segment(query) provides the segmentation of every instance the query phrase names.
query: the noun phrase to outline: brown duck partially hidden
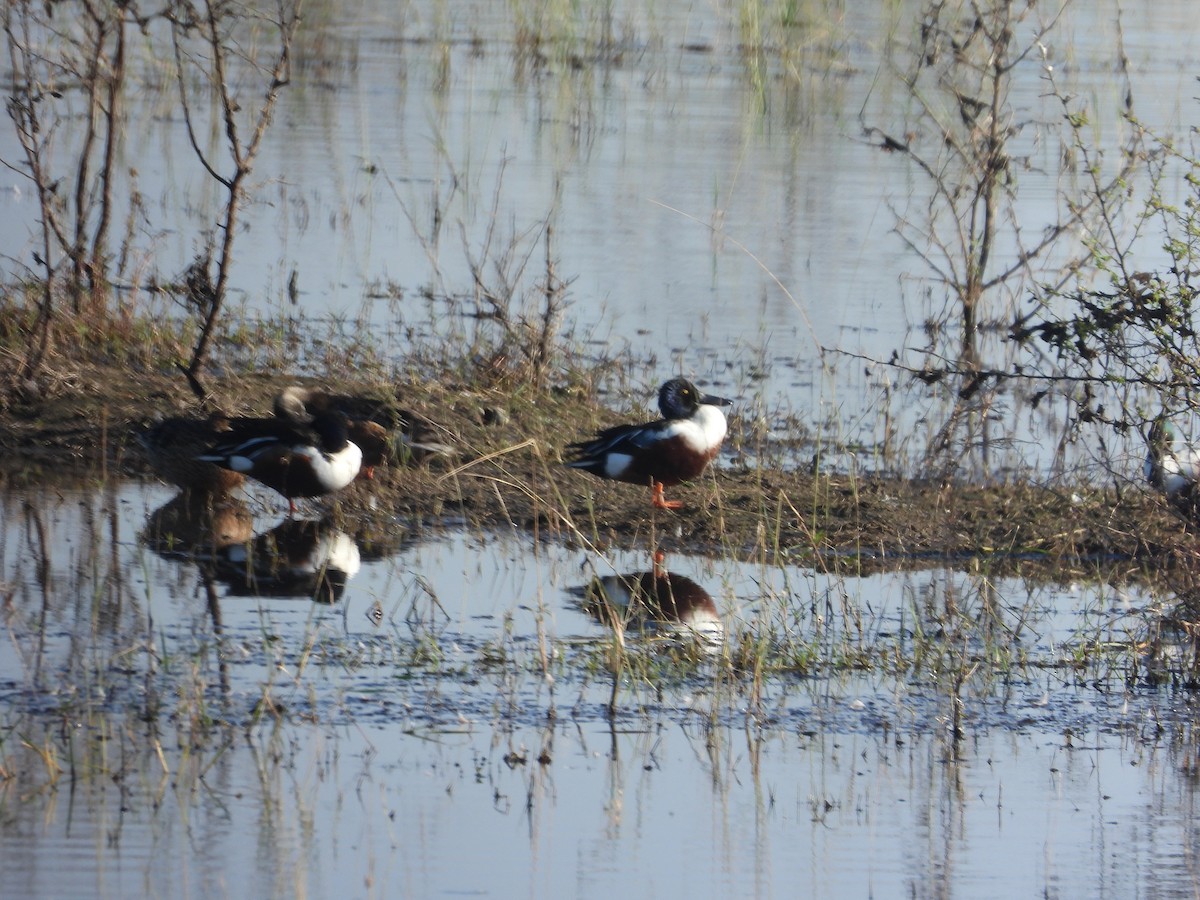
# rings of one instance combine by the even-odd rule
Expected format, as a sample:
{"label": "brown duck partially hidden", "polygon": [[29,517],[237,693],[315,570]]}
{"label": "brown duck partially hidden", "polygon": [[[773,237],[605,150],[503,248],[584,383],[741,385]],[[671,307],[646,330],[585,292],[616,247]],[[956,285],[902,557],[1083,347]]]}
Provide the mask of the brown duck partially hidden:
{"label": "brown duck partially hidden", "polygon": [[349,438],[363,450],[363,466],[368,478],[375,467],[387,462],[400,463],[424,460],[432,456],[454,455],[456,448],[448,430],[408,410],[399,408],[389,400],[364,396],[338,395],[316,388],[294,385],[280,392],[275,398],[274,409],[277,417],[296,422],[311,421],[312,417],[323,412],[336,411],[347,416]]}

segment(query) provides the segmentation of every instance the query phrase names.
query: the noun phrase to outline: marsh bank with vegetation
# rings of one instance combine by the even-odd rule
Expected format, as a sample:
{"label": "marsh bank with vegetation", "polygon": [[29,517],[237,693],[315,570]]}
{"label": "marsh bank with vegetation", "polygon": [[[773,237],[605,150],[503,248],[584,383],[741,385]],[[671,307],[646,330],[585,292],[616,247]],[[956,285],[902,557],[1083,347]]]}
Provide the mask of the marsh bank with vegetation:
{"label": "marsh bank with vegetation", "polygon": [[[389,521],[415,526],[522,532],[547,540],[628,549],[647,547],[832,567],[928,566],[933,560],[1003,568],[1038,566],[1051,578],[1070,579],[1091,569],[1135,578],[1138,571],[1185,564],[1192,558],[1189,524],[1147,486],[1131,479],[1108,485],[1062,481],[977,484],[954,478],[904,477],[896,473],[827,471],[810,436],[788,440],[786,427],[768,430],[732,412],[730,434],[715,466],[699,482],[677,488],[686,505],[679,511],[654,510],[642,489],[598,482],[562,466],[564,445],[617,422],[651,418],[645,398],[600,396],[581,376],[541,390],[519,382],[462,381],[456,373],[409,383],[353,381],[349,372],[344,380],[324,379],[322,385],[342,392],[395,399],[436,419],[456,443],[456,455],[429,464],[385,467],[334,499],[309,504],[310,512],[336,507],[342,516],[373,528]],[[111,478],[154,478],[136,437],[167,414],[203,414],[182,378],[90,364],[80,367],[58,395],[15,399],[6,411],[2,473],[8,488],[32,488],[63,482],[101,486]],[[246,375],[213,383],[224,412],[255,415],[270,414],[270,398],[297,380],[287,376]],[[844,459],[847,448],[830,446],[829,456]]]}

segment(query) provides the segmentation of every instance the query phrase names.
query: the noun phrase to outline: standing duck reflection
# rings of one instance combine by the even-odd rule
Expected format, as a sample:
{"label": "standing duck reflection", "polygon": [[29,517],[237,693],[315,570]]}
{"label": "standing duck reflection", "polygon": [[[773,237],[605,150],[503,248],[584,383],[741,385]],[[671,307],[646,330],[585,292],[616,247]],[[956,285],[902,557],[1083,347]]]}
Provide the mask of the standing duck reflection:
{"label": "standing duck reflection", "polygon": [[288,518],[271,530],[258,535],[251,541],[224,547],[215,559],[217,578],[227,585],[231,594],[241,596],[304,597],[320,603],[336,603],[341,599],[348,581],[358,573],[362,562],[359,547],[351,536],[325,520],[300,520]]}
{"label": "standing duck reflection", "polygon": [[361,568],[361,551],[355,539],[326,520],[305,520],[286,518],[271,530],[255,535],[252,515],[246,502],[235,497],[184,491],[149,515],[140,539],[154,552],[165,558],[198,563],[206,579],[214,578],[227,585],[232,596],[306,597],[318,602],[331,603],[339,601],[348,582]]}
{"label": "standing duck reflection", "polygon": [[670,573],[658,565],[653,571],[595,577],[587,584],[574,590],[582,597],[583,608],[603,624],[628,626],[634,624],[678,634],[694,634],[718,641],[724,636],[724,626],[713,597],[690,577]]}

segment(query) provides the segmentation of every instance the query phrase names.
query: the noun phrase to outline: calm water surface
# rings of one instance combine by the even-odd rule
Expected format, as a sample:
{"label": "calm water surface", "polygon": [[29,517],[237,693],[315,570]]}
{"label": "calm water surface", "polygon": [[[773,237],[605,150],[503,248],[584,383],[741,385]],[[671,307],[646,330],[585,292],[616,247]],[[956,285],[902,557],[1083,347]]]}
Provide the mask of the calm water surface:
{"label": "calm water surface", "polygon": [[[635,895],[836,895],[1087,896],[1192,890],[1196,751],[1190,694],[1127,684],[1123,677],[1056,666],[1082,641],[1143,641],[1155,598],[1106,587],[1048,587],[1020,578],[988,579],[939,568],[855,578],[689,557],[669,558],[671,573],[702,587],[719,613],[722,631],[704,633],[698,665],[658,690],[632,679],[609,719],[610,677],[598,663],[611,632],[587,612],[579,590],[592,576],[645,569],[640,553],[619,554],[604,573],[581,551],[530,545],[525,538],[410,529],[388,548],[356,538],[318,541],[329,567],[343,566],[329,603],[313,603],[311,581],[259,575],[257,596],[233,573],[249,564],[238,554],[211,570],[184,552],[185,533],[170,547],[152,537],[172,492],[156,485],[127,485],[103,492],[3,496],[6,651],[0,655],[0,748],[7,779],[0,783],[0,873],[7,896],[228,896]],[[1004,678],[969,679],[961,695],[961,739],[953,740],[954,695],[947,681],[928,673],[900,679],[873,672],[769,679],[755,714],[746,687],[718,683],[703,658],[759,623],[790,617],[789,629],[823,642],[903,647],[950,602],[997,629],[1033,663]],[[687,637],[660,625],[626,632],[632,652],[647,660]],[[245,509],[254,534],[285,534],[277,506],[254,497]],[[289,544],[289,571],[304,571],[303,554]],[[264,704],[287,715],[254,717]]]}

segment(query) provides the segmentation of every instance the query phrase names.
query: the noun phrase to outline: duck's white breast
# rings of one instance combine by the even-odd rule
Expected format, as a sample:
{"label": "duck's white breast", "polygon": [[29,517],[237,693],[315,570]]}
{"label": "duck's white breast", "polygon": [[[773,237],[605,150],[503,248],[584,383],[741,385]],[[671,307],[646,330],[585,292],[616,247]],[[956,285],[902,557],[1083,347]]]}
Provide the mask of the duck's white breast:
{"label": "duck's white breast", "polygon": [[703,404],[690,418],[673,422],[668,432],[668,436],[681,436],[689,447],[700,453],[707,453],[720,445],[728,431],[725,416],[718,407]]}
{"label": "duck's white breast", "polygon": [[327,456],[314,447],[305,447],[295,448],[293,452],[308,459],[317,478],[331,491],[336,491],[349,485],[357,477],[362,465],[362,451],[354,442],[348,442],[346,447],[336,453]]}

